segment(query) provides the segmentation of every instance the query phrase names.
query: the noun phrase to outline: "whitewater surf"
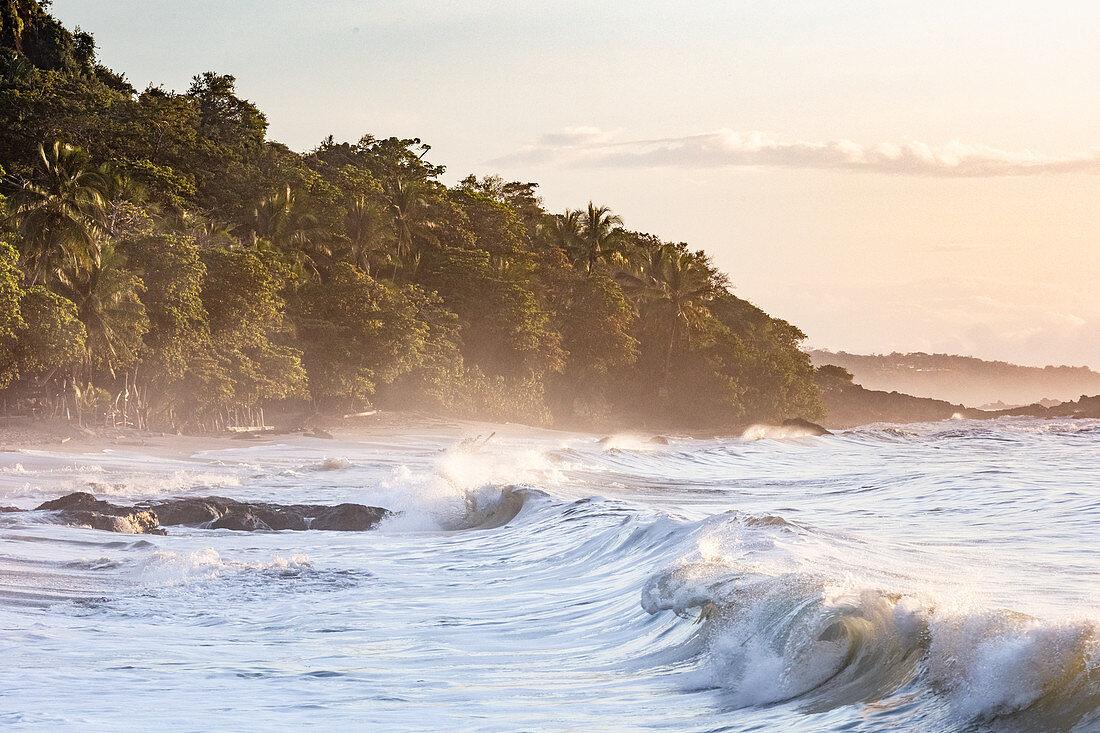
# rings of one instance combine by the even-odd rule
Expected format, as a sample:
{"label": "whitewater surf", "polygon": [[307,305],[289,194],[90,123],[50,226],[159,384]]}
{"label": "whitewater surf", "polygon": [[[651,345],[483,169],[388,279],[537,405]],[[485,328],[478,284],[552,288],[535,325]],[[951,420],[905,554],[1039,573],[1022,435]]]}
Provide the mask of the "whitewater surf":
{"label": "whitewater surf", "polygon": [[[430,719],[457,730],[568,730],[1015,731],[1100,730],[1100,485],[1100,421],[1004,419],[861,428],[826,436],[762,429],[734,438],[699,440],[673,436],[597,436],[501,427],[493,441],[463,441],[464,429],[366,439],[343,433],[335,441],[301,437],[167,455],[132,447],[74,454],[39,449],[0,453],[0,504],[20,510],[0,513],[0,719],[9,729],[192,730],[198,718],[221,730],[266,726],[423,731]],[[159,534],[125,534],[60,522],[54,512],[34,508],[77,490],[117,505],[170,506],[165,503],[218,495],[242,506],[312,506],[303,528],[280,531],[174,524]],[[326,506],[379,506],[389,513],[358,531],[311,531],[307,523]]]}

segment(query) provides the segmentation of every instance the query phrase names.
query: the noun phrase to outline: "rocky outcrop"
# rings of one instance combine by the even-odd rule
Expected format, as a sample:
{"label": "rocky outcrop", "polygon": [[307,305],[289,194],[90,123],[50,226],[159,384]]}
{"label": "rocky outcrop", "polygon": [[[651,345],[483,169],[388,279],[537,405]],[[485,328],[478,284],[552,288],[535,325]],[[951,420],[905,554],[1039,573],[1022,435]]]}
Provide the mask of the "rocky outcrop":
{"label": "rocky outcrop", "polygon": [[344,503],[327,509],[312,519],[310,525],[311,529],[343,531],[355,531],[372,527],[381,519],[373,515],[377,508],[350,503]]}
{"label": "rocky outcrop", "polygon": [[983,417],[1024,416],[1047,418],[1068,418],[1083,419],[1087,418],[1100,419],[1100,395],[1089,396],[1083,395],[1076,401],[1066,402],[1050,406],[1039,403],[1013,408],[983,412]]}
{"label": "rocky outcrop", "polygon": [[94,528],[108,531],[133,534],[163,534],[158,518],[154,512],[133,507],[123,507],[101,500],[86,492],[76,492],[54,500],[45,502],[36,509],[56,512],[55,519],[61,523]]}
{"label": "rocky outcrop", "polygon": [[77,510],[62,511],[58,516],[67,524],[82,526],[108,531],[132,534],[165,534],[164,530],[160,529],[158,520],[155,514],[149,511],[134,511],[123,514],[105,514],[100,512]]}
{"label": "rocky outcrop", "polygon": [[820,425],[801,418],[793,418],[783,420],[782,427],[799,429],[806,431],[809,435],[818,436],[832,435],[830,431]]}
{"label": "rocky outcrop", "polygon": [[144,503],[129,508],[98,499],[86,492],[76,492],[39,505],[35,510],[55,512],[54,519],[62,523],[126,533],[164,533],[162,527],[183,525],[203,528],[245,531],[301,530],[363,531],[372,529],[391,512],[383,508],[350,503],[333,506],[305,504],[287,505],[258,502],[252,503],[217,497],[194,498]]}
{"label": "rocky outcrop", "polygon": [[827,427],[837,429],[878,422],[903,423],[939,421],[954,418],[979,419],[993,419],[1001,417],[1069,418],[1100,418],[1100,396],[1082,396],[1077,401],[1048,406],[1039,403],[1000,410],[981,410],[930,398],[916,397],[896,392],[868,390],[859,385],[839,380],[818,380],[827,414],[824,422]]}
{"label": "rocky outcrop", "polygon": [[859,385],[848,384],[840,386],[829,385],[822,388],[822,397],[827,413],[823,423],[831,429],[843,429],[865,424],[881,422],[895,423],[927,422],[950,419],[954,417],[981,418],[988,414],[981,411],[935,399],[916,397],[896,392],[885,392],[865,389]]}

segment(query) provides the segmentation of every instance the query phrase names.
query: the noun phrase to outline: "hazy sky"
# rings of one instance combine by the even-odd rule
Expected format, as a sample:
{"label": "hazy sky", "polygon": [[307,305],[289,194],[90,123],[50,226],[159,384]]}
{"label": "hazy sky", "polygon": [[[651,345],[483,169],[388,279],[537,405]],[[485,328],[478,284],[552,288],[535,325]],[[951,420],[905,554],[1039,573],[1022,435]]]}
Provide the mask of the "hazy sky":
{"label": "hazy sky", "polygon": [[192,75],[208,70],[236,75],[239,91],[268,114],[271,136],[299,150],[311,149],[327,134],[354,141],[362,135],[419,137],[432,145],[431,160],[446,164],[450,183],[473,171],[538,182],[548,208],[580,207],[591,198],[620,212],[629,227],[706,249],[730,275],[738,294],[803,328],[811,346],[862,352],[946,351],[1038,365],[1068,363],[1100,367],[1100,75],[1100,2],[924,1],[917,3],[772,0],[541,2],[389,0],[173,0],[54,0],[54,12],[66,23],[95,33],[103,60],[140,88],[151,82],[185,91]]}

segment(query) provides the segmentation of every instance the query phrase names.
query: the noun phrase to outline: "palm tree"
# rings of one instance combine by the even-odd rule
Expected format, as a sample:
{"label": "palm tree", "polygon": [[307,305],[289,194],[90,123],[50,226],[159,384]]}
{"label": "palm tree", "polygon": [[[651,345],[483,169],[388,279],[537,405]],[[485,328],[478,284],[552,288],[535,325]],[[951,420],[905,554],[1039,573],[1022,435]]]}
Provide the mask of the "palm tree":
{"label": "palm tree", "polygon": [[580,229],[575,261],[584,263],[587,275],[591,273],[598,263],[610,261],[612,257],[621,251],[625,242],[625,234],[622,228],[623,223],[621,217],[612,213],[608,207],[596,206],[590,201],[585,212],[581,213],[579,217]]}
{"label": "palm tree", "polygon": [[676,341],[682,334],[687,335],[705,319],[709,302],[719,290],[720,284],[702,252],[689,252],[681,245],[664,244],[648,249],[647,256],[636,265],[633,272],[621,272],[619,278],[624,288],[667,332],[667,344],[664,357],[661,396],[667,399],[670,380],[672,357]]}
{"label": "palm tree", "polygon": [[331,249],[325,242],[325,231],[314,214],[309,211],[308,204],[299,199],[289,185],[282,190],[257,202],[247,223],[253,244],[268,243],[290,255],[297,267],[318,277],[317,256],[331,256]]}
{"label": "palm tree", "polygon": [[125,268],[125,258],[109,242],[102,246],[100,259],[89,267],[76,270],[63,270],[59,273],[58,284],[59,293],[76,304],[79,318],[86,328],[86,349],[84,369],[84,382],[91,382],[95,371],[102,367],[114,378],[118,369],[128,367],[137,361],[143,344],[142,337],[148,329],[148,320],[140,296],[144,287],[139,278]]}
{"label": "palm tree", "polygon": [[581,240],[582,234],[581,211],[566,209],[562,214],[550,216],[548,225],[544,230],[551,242],[571,257],[575,257],[582,249]]}
{"label": "palm tree", "polygon": [[379,206],[365,197],[359,196],[352,201],[345,218],[345,230],[347,242],[343,255],[348,262],[362,269],[365,273],[370,274],[372,262],[386,246],[386,236],[382,211]]}
{"label": "palm tree", "polygon": [[119,236],[120,232],[138,226],[144,216],[143,209],[151,208],[149,192],[145,185],[128,174],[108,164],[100,166],[98,172],[103,183],[104,207],[104,225],[107,235],[113,238]]}
{"label": "palm tree", "polygon": [[260,200],[254,208],[248,223],[249,229],[259,237],[284,247],[300,246],[307,245],[320,231],[317,218],[308,210],[308,206],[300,200],[289,185],[282,190]]}
{"label": "palm tree", "polygon": [[105,230],[105,209],[104,182],[100,173],[90,165],[88,157],[82,150],[58,141],[46,148],[40,144],[34,179],[23,181],[19,189],[13,196],[14,212],[12,219],[16,230],[21,237],[25,271],[30,273],[32,285],[42,282],[61,268],[82,269],[94,264],[99,258],[98,235]]}
{"label": "palm tree", "polygon": [[[412,270],[415,271],[419,265],[421,255],[419,241],[438,242],[434,232],[437,224],[429,217],[430,195],[433,189],[427,181],[416,179],[407,180],[397,179],[395,183],[388,187],[387,195],[388,209],[392,217],[396,241],[397,257],[412,262]],[[398,262],[394,263],[394,277],[396,278]]]}
{"label": "palm tree", "polygon": [[196,243],[203,247],[210,249],[217,248],[232,248],[239,243],[233,231],[232,225],[209,219],[194,220],[188,219],[187,222],[196,239]]}

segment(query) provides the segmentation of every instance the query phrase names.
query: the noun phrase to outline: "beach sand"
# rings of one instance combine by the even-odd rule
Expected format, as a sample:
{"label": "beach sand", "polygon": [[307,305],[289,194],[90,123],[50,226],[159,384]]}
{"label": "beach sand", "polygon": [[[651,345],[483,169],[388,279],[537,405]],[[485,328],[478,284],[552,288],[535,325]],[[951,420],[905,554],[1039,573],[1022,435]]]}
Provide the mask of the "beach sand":
{"label": "beach sand", "polygon": [[0,452],[18,452],[33,450],[67,453],[87,453],[120,447],[137,448],[150,455],[169,457],[191,456],[201,451],[235,447],[247,444],[283,443],[298,438],[332,437],[339,440],[358,441],[383,441],[402,436],[451,437],[455,440],[486,438],[495,432],[497,438],[523,438],[562,434],[554,430],[515,423],[493,423],[433,416],[426,413],[394,411],[377,411],[370,415],[343,417],[336,416],[312,421],[313,427],[305,431],[249,433],[222,432],[190,435],[112,427],[83,428],[73,422],[22,417],[0,418]]}

